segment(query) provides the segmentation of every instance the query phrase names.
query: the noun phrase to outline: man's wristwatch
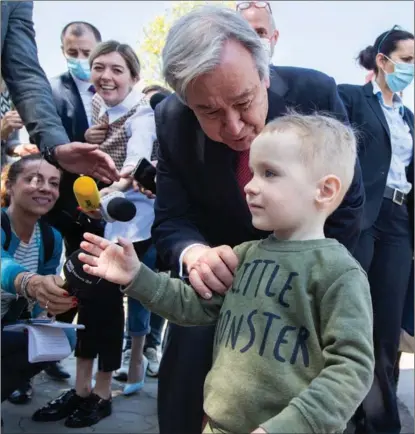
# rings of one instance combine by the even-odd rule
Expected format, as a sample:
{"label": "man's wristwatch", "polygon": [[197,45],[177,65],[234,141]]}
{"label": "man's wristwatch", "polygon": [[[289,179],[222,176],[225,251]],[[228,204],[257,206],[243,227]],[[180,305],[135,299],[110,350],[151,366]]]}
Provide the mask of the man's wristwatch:
{"label": "man's wristwatch", "polygon": [[57,168],[62,170],[62,168],[59,163],[56,157],[56,146],[52,147],[46,147],[45,151],[43,152],[43,156],[46,161]]}

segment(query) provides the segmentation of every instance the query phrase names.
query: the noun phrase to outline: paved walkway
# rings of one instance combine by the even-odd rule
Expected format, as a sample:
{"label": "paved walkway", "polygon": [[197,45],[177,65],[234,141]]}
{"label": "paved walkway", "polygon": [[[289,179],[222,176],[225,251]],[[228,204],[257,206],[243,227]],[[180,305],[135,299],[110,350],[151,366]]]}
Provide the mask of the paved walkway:
{"label": "paved walkway", "polygon": [[88,428],[78,429],[64,427],[64,421],[45,423],[36,423],[31,420],[31,416],[35,410],[42,406],[48,401],[56,397],[63,391],[73,386],[75,375],[75,359],[72,355],[62,363],[72,376],[68,381],[59,382],[51,380],[46,374],[42,373],[35,378],[34,385],[34,394],[31,403],[26,405],[13,405],[6,401],[2,407],[2,415],[4,422],[3,434],[22,433],[32,434],[37,433],[51,434],[70,433],[74,434],[81,433],[95,433],[99,434],[110,433],[129,433],[143,433],[154,434],[158,433],[156,400],[157,394],[157,380],[147,377],[144,389],[138,394],[127,398],[122,395],[123,384],[113,380],[113,413],[96,425]]}
{"label": "paved walkway", "polygon": [[[154,434],[158,433],[156,410],[157,380],[148,378],[144,388],[138,395],[128,398],[121,395],[122,384],[113,380],[113,414],[93,427],[81,429],[72,429],[64,427],[63,422],[39,423],[32,422],[31,415],[35,410],[57,396],[64,390],[72,386],[75,376],[75,358],[72,356],[62,362],[72,375],[71,379],[62,383],[51,380],[43,373],[36,377],[34,384],[35,392],[31,403],[23,406],[17,406],[6,402],[2,407],[2,414],[5,424],[3,434],[22,433],[32,434],[37,433],[51,434],[70,433],[118,433],[122,434],[143,433]],[[414,359],[413,355],[404,354],[401,361],[401,374],[399,388],[400,406],[402,425],[402,434],[414,433]]]}

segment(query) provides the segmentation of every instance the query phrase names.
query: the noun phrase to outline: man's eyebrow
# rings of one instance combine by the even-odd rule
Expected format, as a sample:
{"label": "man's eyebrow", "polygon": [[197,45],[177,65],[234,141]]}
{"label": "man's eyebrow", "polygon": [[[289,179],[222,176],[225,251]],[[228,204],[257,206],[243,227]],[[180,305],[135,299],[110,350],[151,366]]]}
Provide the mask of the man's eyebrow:
{"label": "man's eyebrow", "polygon": [[197,104],[196,107],[196,108],[204,110],[209,110],[213,109],[213,107],[208,105],[201,104]]}
{"label": "man's eyebrow", "polygon": [[[251,95],[252,94],[254,89],[250,88],[252,89],[247,89],[245,90],[241,93],[237,95],[230,99],[234,102],[245,98]],[[195,106],[199,109],[206,110],[214,110],[214,107],[207,105],[202,104],[198,104]]]}
{"label": "man's eyebrow", "polygon": [[237,101],[245,98],[249,96],[253,93],[253,89],[251,88],[252,89],[247,89],[243,91],[243,92],[236,96],[232,98],[232,100]]}

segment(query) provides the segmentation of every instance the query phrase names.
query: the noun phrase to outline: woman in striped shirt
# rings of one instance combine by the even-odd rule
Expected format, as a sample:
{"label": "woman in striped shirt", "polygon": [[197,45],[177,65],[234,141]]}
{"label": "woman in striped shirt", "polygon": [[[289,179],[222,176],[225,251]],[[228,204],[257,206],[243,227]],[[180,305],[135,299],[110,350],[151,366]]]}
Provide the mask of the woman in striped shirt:
{"label": "woman in striped shirt", "polygon": [[[40,154],[24,157],[4,169],[2,176],[1,196],[2,216],[1,251],[2,327],[5,323],[16,321],[25,312],[35,315],[46,309],[52,315],[65,312],[77,303],[62,287],[63,281],[57,274],[62,251],[62,238],[60,234],[40,219],[54,206],[59,195],[60,171],[45,161]],[[45,363],[29,364],[27,356],[27,338],[23,333],[7,331],[1,330],[2,350],[1,359],[2,377],[1,400],[7,399],[13,391],[25,386],[31,378],[46,367]]]}

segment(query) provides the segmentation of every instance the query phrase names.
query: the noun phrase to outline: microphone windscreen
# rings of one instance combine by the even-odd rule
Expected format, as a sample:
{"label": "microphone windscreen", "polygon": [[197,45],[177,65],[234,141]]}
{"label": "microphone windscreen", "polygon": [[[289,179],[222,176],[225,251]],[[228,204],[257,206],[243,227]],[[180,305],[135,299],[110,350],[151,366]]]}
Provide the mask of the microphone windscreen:
{"label": "microphone windscreen", "polygon": [[155,107],[168,96],[162,93],[157,93],[153,95],[152,95],[150,99],[149,103],[152,109],[155,110]]}
{"label": "microphone windscreen", "polygon": [[108,214],[112,218],[117,221],[126,222],[131,221],[135,217],[136,213],[136,208],[134,204],[130,201],[124,198],[120,197],[115,197],[108,202],[106,210]]}
{"label": "microphone windscreen", "polygon": [[82,210],[87,211],[93,211],[99,209],[100,199],[100,195],[97,186],[96,182],[90,177],[86,176],[81,176],[74,181],[73,190],[78,204]]}
{"label": "microphone windscreen", "polygon": [[66,281],[64,287],[70,294],[74,294],[83,298],[93,298],[99,296],[100,292],[109,290],[111,291],[119,289],[119,285],[89,274],[83,270],[83,263],[79,260],[78,256],[81,252],[89,254],[81,249],[79,249],[71,254],[66,261],[63,267],[64,276]]}

